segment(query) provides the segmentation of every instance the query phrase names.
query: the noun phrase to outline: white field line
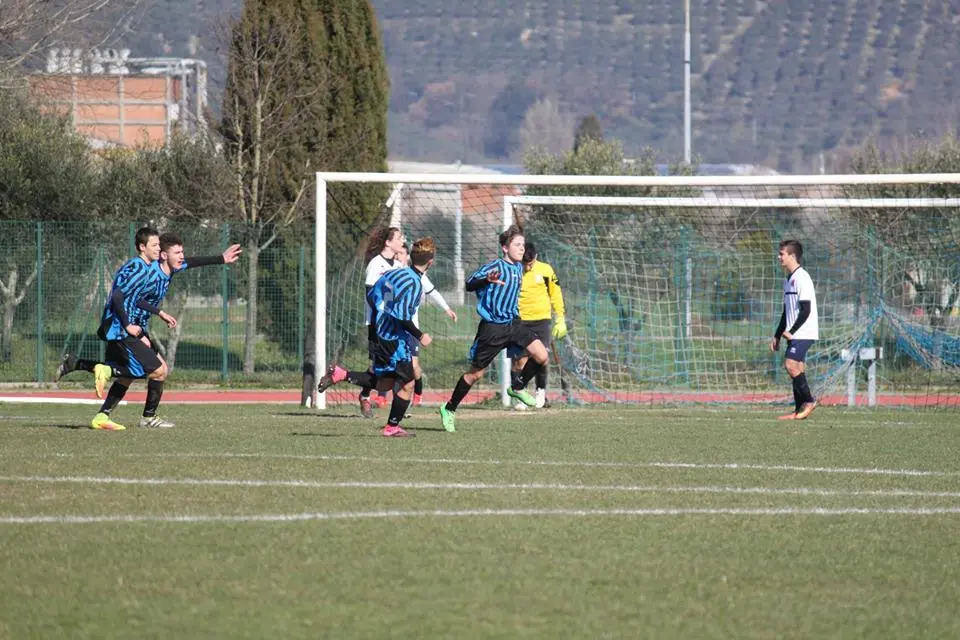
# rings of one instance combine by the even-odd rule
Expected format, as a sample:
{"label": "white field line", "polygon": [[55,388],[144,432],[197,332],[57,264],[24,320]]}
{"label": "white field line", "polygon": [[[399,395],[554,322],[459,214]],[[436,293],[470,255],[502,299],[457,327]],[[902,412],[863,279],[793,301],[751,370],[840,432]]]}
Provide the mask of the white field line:
{"label": "white field line", "polygon": [[599,485],[552,483],[466,483],[346,481],[335,482],[325,481],[285,480],[158,478],[137,478],[78,476],[0,476],[0,482],[117,484],[124,485],[159,485],[247,487],[285,487],[315,489],[383,489],[500,491],[505,490],[530,490],[608,492],[720,494],[781,495],[818,496],[960,498],[960,492],[924,491],[909,489],[841,490],[801,487],[791,488],[718,486]]}
{"label": "white field line", "polygon": [[[641,468],[783,472],[921,477],[960,477],[960,471],[842,467],[824,467],[789,465],[767,465],[747,463],[700,463],[651,461],[647,462],[561,461],[539,460],[516,460],[437,458],[391,458],[339,455],[231,453],[185,453],[181,454],[110,454],[111,459],[116,457],[198,459],[277,459],[315,461],[351,461],[394,464],[398,463],[448,465],[503,465],[597,468],[614,468],[637,469]],[[57,453],[55,457],[88,457],[84,454]]]}
{"label": "white field line", "polygon": [[280,522],[380,519],[463,517],[615,517],[714,516],[814,516],[891,515],[919,516],[960,515],[960,507],[932,508],[784,508],[660,508],[638,509],[483,509],[461,510],[398,510],[277,514],[223,515],[214,514],[166,515],[42,516],[0,517],[0,524],[67,524],[160,522],[165,523]]}

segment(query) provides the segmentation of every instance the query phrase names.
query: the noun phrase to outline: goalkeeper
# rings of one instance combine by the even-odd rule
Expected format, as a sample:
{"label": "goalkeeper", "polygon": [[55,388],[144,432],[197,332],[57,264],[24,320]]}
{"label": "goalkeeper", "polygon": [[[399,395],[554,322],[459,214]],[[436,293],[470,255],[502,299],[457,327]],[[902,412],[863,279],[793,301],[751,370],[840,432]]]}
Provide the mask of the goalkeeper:
{"label": "goalkeeper", "polygon": [[[556,274],[552,266],[537,259],[538,255],[533,242],[526,242],[523,260],[524,271],[518,303],[520,319],[549,350],[551,345],[551,338],[563,339],[567,334],[563,296]],[[536,408],[545,407],[548,369],[546,363],[535,375],[535,390]],[[511,352],[513,372],[517,372],[523,369],[528,357],[527,351]],[[551,324],[551,309],[556,320]],[[525,409],[526,405],[518,403],[517,408]]]}

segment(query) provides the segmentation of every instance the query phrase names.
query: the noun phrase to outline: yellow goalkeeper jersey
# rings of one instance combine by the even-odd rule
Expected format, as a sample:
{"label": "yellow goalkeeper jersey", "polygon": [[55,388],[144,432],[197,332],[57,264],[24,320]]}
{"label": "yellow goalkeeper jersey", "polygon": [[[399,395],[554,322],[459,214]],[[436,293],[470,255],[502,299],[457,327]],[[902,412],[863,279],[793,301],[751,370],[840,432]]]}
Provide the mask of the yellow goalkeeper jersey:
{"label": "yellow goalkeeper jersey", "polygon": [[562,292],[553,268],[549,264],[535,260],[529,270],[524,272],[518,304],[520,317],[523,321],[537,321],[551,318],[551,306],[557,317],[565,314]]}

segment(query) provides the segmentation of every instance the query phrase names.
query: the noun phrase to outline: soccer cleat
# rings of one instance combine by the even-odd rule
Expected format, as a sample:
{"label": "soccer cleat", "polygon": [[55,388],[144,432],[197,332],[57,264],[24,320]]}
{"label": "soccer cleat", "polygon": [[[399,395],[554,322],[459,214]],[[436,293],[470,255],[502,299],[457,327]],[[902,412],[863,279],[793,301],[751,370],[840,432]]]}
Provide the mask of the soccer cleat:
{"label": "soccer cleat", "polygon": [[529,407],[535,407],[537,402],[534,396],[524,389],[515,390],[517,389],[508,388],[507,392],[509,396],[523,403]]}
{"label": "soccer cleat", "polygon": [[165,420],[157,416],[150,416],[152,417],[142,416],[138,424],[138,428],[171,428],[175,426],[173,422]]}
{"label": "soccer cleat", "polygon": [[112,368],[104,364],[96,364],[94,367],[94,375],[95,389],[97,398],[102,399],[104,396],[104,391],[107,383],[112,377]]}
{"label": "soccer cleat", "polygon": [[387,425],[384,428],[382,433],[384,437],[414,437],[417,434],[406,431],[402,427],[398,426]]}
{"label": "soccer cleat", "polygon": [[414,393],[412,405],[417,407],[422,406],[423,402],[422,398],[422,394],[415,394]]}
{"label": "soccer cleat", "polygon": [[370,419],[374,417],[374,413],[372,407],[369,397],[364,397],[362,394],[358,396],[360,407],[362,417]]}
{"label": "soccer cleat", "polygon": [[519,411],[526,411],[530,408],[527,405],[519,401],[518,401],[513,404],[513,409]]}
{"label": "soccer cleat", "polygon": [[111,420],[110,416],[108,414],[100,412],[91,420],[90,428],[97,430],[101,430],[116,431],[125,430],[124,426]]}
{"label": "soccer cleat", "polygon": [[346,379],[348,372],[337,364],[331,364],[327,369],[327,373],[323,376],[321,378],[318,384],[318,392],[322,393],[330,387]]}
{"label": "soccer cleat", "polygon": [[441,404],[439,411],[443,428],[448,432],[452,433],[456,431],[455,426],[456,417],[455,412],[447,409],[446,404]]}
{"label": "soccer cleat", "polygon": [[544,408],[546,404],[546,390],[542,388],[537,388],[535,393],[536,405],[537,408]]}
{"label": "soccer cleat", "polygon": [[76,370],[77,358],[68,353],[63,356],[61,363],[58,367],[56,381],[58,381],[68,374]]}
{"label": "soccer cleat", "polygon": [[785,414],[777,417],[777,420],[794,420],[798,417],[796,413],[788,413],[790,414]]}
{"label": "soccer cleat", "polygon": [[796,420],[803,420],[807,418],[814,410],[819,404],[815,401],[804,404],[801,409],[796,415]]}

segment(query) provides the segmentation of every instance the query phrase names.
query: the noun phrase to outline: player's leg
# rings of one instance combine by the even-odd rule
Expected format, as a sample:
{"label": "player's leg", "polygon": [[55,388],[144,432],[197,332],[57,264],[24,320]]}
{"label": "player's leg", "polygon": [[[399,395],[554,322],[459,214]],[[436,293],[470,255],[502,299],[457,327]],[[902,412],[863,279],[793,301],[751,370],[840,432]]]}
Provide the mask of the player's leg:
{"label": "player's leg", "polygon": [[341,382],[347,382],[359,386],[364,390],[371,390],[377,386],[377,377],[371,370],[359,371],[350,371],[338,364],[334,363],[328,366],[326,375],[322,376],[318,384],[318,392],[323,393],[329,388]]}
{"label": "player's leg", "polygon": [[164,359],[158,354],[149,340],[145,337],[127,345],[136,358],[141,364],[147,377],[147,394],[141,418],[137,426],[143,428],[171,428],[175,426],[173,422],[160,418],[157,412],[163,392],[165,379],[169,373],[169,369]]}
{"label": "player's leg", "polygon": [[549,355],[551,347],[552,329],[550,319],[537,322],[535,326],[531,327],[534,334],[544,346],[548,355],[548,360],[542,364],[541,368],[534,375],[536,407],[541,408],[546,407],[546,396],[548,379],[549,363]]}
{"label": "player's leg", "polygon": [[394,391],[387,422],[382,431],[384,437],[406,437],[416,435],[405,430],[399,425],[405,416],[410,403],[414,382],[414,371],[410,349],[405,338],[397,340],[378,339],[377,356],[374,362],[374,371],[378,378],[377,391],[394,389]]}
{"label": "player's leg", "polygon": [[[124,426],[111,418],[112,411],[120,404],[134,378],[143,378],[145,374],[142,366],[123,341],[108,341],[106,348],[105,357],[107,364],[95,363],[95,381],[97,385],[97,395],[105,400],[91,422],[91,428],[102,430],[125,430]],[[103,387],[111,378],[115,379],[104,399]],[[111,372],[124,372],[125,375],[100,375],[104,370]]]}
{"label": "player's leg", "polygon": [[484,371],[495,358],[499,352],[509,344],[511,332],[511,325],[503,325],[481,321],[469,353],[471,368],[461,376],[456,385],[449,400],[440,406],[440,415],[444,429],[449,432],[455,432],[455,413],[459,405],[469,392],[474,383],[482,378]]}
{"label": "player's leg", "polygon": [[533,333],[529,327],[521,323],[513,323],[511,334],[511,342],[518,347],[525,349],[529,357],[523,368],[520,372],[513,375],[508,395],[522,402],[528,406],[536,406],[536,398],[525,390],[529,382],[546,363],[548,354],[544,345]]}
{"label": "player's leg", "polygon": [[788,341],[786,353],[785,367],[792,380],[796,405],[796,419],[806,419],[816,407],[817,403],[812,394],[805,372],[805,361],[807,350],[814,344],[812,340],[795,340]]}
{"label": "player's leg", "polygon": [[114,431],[125,430],[125,426],[113,420],[111,416],[112,411],[117,407],[123,398],[133,380],[129,378],[117,378],[111,386],[98,412],[91,421],[90,427],[93,429]]}
{"label": "player's leg", "polygon": [[[511,352],[507,352],[511,357],[511,377],[519,375],[529,358],[525,350],[518,355],[513,356]],[[513,408],[517,410],[524,410],[528,409],[527,405],[523,402],[517,401]],[[516,352],[520,350],[512,350]]]}
{"label": "player's leg", "polygon": [[408,334],[408,344],[412,357],[413,369],[415,377],[413,391],[413,399],[412,404],[415,406],[422,406],[423,382],[423,373],[419,357],[420,347],[421,346],[419,340],[413,336]]}
{"label": "player's leg", "polygon": [[[358,397],[361,413],[365,418],[371,418],[374,416],[370,396],[374,386],[377,386],[375,381],[369,385],[361,385],[361,390]],[[370,361],[370,371],[372,375],[373,369],[374,353],[376,338],[376,331],[375,324],[371,323],[367,325],[368,339],[368,354]]]}

